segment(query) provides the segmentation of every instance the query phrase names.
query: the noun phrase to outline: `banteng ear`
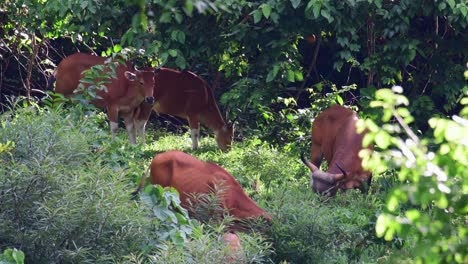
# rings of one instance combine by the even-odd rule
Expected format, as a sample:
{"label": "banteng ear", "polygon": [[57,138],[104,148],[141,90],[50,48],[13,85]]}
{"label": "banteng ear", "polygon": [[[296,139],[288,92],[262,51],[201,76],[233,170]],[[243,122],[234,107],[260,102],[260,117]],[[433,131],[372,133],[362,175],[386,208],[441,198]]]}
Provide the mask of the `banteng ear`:
{"label": "banteng ear", "polygon": [[127,80],[131,81],[135,81],[137,78],[136,74],[133,73],[128,71],[126,71],[125,70],[124,75],[127,79]]}

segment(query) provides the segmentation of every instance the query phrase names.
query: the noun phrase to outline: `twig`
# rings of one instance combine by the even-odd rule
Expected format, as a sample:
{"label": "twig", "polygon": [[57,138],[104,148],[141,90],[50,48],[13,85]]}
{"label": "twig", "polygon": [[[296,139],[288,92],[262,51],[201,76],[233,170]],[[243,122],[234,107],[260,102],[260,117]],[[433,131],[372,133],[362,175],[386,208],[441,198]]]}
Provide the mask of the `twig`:
{"label": "twig", "polygon": [[31,84],[32,70],[34,65],[35,59],[37,55],[38,51],[38,46],[36,42],[36,37],[34,33],[32,33],[31,36],[31,42],[33,47],[33,51],[29,60],[27,70],[26,84],[25,88],[26,90],[26,96],[28,104],[30,104],[31,88]]}
{"label": "twig", "polygon": [[314,70],[315,76],[318,83],[319,79],[319,76],[316,68],[316,64],[320,48],[322,37],[321,39],[321,35],[319,35],[317,39],[317,44],[314,50],[314,53],[312,59],[311,64],[310,64],[300,88],[295,97],[296,102],[297,101],[304,88],[312,70]]}

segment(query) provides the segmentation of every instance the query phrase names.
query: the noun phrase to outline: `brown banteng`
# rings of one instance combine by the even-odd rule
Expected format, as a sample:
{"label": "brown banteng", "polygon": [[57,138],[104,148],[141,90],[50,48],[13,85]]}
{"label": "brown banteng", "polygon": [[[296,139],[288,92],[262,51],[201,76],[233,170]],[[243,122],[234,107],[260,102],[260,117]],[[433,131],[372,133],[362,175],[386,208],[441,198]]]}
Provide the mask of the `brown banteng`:
{"label": "brown banteng", "polygon": [[[116,68],[116,79],[111,79],[110,83],[105,84],[107,91],[98,90],[97,94],[100,98],[92,101],[93,104],[107,111],[107,115],[110,122],[110,128],[113,140],[114,139],[118,128],[118,118],[119,114],[123,117],[131,144],[136,144],[136,132],[134,124],[135,113],[142,103],[151,104],[154,102],[153,92],[154,88],[154,74],[153,69],[140,71],[135,69],[129,61],[124,65],[115,62],[109,62],[118,64]],[[87,70],[96,65],[105,65],[106,58],[83,53],[76,53],[63,59],[58,66],[54,74],[56,83],[55,91],[64,95],[69,98],[78,87],[80,81],[84,76],[83,71]],[[108,67],[106,71],[112,71]]]}
{"label": "brown banteng", "polygon": [[[310,179],[313,190],[332,196],[336,195],[337,188],[345,190],[354,188],[358,188],[364,192],[365,190],[363,183],[366,182],[370,185],[372,176],[371,172],[364,170],[362,166],[362,161],[358,154],[363,148],[363,138],[366,132],[358,134],[356,128],[357,115],[354,111],[338,105],[335,105],[321,112],[313,122],[312,131],[311,162],[302,155],[301,159],[311,171]],[[328,170],[324,172],[319,169],[323,156],[328,163]],[[374,150],[372,146],[365,147],[370,151]]]}
{"label": "brown banteng", "polygon": [[[158,184],[164,187],[174,187],[180,194],[181,205],[186,209],[190,209],[191,197],[195,194],[209,194],[218,186],[222,186],[223,192],[220,196],[221,205],[225,209],[234,217],[239,220],[244,220],[252,218],[264,217],[267,221],[271,221],[271,217],[248,196],[234,177],[221,167],[216,164],[209,162],[205,162],[183,152],[174,150],[158,154],[153,159],[148,169],[150,172],[150,182],[153,184]],[[139,192],[144,185],[148,170],[143,177],[135,194]],[[242,229],[241,223],[235,222],[233,226],[232,230],[237,230]]]}
{"label": "brown banteng", "polygon": [[219,148],[225,151],[229,149],[232,143],[234,130],[232,124],[226,124],[222,117],[212,91],[206,82],[200,77],[189,71],[178,71],[165,68],[161,68],[157,70],[155,78],[155,86],[154,91],[155,103],[152,107],[146,104],[142,105],[136,124],[138,133],[144,137],[145,126],[152,109],[158,114],[161,113],[180,117],[188,120],[189,125],[191,132],[192,148],[197,150],[200,131],[200,123],[213,131]]}

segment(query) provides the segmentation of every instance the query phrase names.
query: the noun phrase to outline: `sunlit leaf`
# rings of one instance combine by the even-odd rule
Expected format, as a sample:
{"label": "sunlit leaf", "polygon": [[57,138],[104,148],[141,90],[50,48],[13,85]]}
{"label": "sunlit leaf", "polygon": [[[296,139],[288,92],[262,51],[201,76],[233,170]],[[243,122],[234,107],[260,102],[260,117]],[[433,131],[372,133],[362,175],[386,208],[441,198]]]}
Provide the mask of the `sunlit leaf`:
{"label": "sunlit leaf", "polygon": [[314,18],[318,18],[320,13],[321,7],[321,2],[319,1],[310,1],[313,2],[313,12]]}
{"label": "sunlit leaf", "polygon": [[300,5],[301,1],[302,0],[290,0],[293,7],[295,9]]}
{"label": "sunlit leaf", "polygon": [[418,220],[420,216],[420,212],[418,210],[414,209],[410,210],[409,210],[405,212],[405,214],[408,218],[409,219],[414,222]]}
{"label": "sunlit leaf", "polygon": [[382,214],[378,216],[377,221],[375,227],[376,233],[378,237],[383,237],[391,221],[387,215],[383,214]]}
{"label": "sunlit leaf", "polygon": [[262,4],[261,8],[262,10],[262,14],[263,12],[264,17],[268,19],[270,16],[272,9],[270,5],[266,3],[264,4]]}
{"label": "sunlit leaf", "polygon": [[176,57],[178,53],[177,50],[173,49],[169,50],[168,49],[168,54],[173,57]]}
{"label": "sunlit leaf", "polygon": [[295,76],[294,71],[290,70],[288,70],[287,73],[287,78],[289,82],[294,82],[295,80]]}
{"label": "sunlit leaf", "polygon": [[387,149],[388,147],[391,143],[391,137],[388,133],[384,131],[379,131],[375,136],[375,142],[379,147],[383,149]]}
{"label": "sunlit leaf", "polygon": [[262,12],[258,11],[260,10],[256,10],[253,12],[254,22],[256,25],[259,21],[260,23],[260,21],[262,17]]}

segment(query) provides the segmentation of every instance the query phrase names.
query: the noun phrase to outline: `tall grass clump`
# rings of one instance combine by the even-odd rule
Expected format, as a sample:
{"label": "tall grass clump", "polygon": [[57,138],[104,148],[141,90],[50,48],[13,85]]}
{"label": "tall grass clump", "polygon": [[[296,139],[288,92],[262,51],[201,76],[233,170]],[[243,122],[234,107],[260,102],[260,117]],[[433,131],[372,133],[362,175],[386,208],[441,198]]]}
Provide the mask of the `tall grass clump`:
{"label": "tall grass clump", "polygon": [[237,233],[241,240],[242,249],[240,253],[240,257],[237,261],[231,262],[227,261],[232,258],[232,253],[227,245],[223,241],[223,226],[218,227],[213,227],[199,228],[200,232],[194,234],[193,239],[185,243],[183,247],[177,247],[173,244],[166,244],[163,250],[157,252],[149,257],[150,263],[180,264],[217,263],[272,263],[269,257],[272,253],[271,243],[267,241],[260,233]]}
{"label": "tall grass clump", "polygon": [[308,188],[276,189],[276,194],[269,203],[271,212],[275,219],[271,231],[271,236],[276,253],[276,262],[285,261],[293,263],[372,263],[386,254],[388,247],[383,240],[377,238],[374,231],[377,214],[383,208],[383,200],[370,195],[366,196],[357,191],[349,191],[345,193],[340,193],[332,199],[327,199],[314,193]]}
{"label": "tall grass clump", "polygon": [[155,239],[148,219],[144,218],[142,210],[130,198],[127,185],[124,180],[125,172],[122,168],[107,165],[107,161],[99,158],[93,154],[94,147],[92,143],[103,134],[91,117],[70,114],[72,110],[48,109],[33,107],[13,109],[1,115],[0,144],[8,146],[0,155],[0,248],[18,248],[25,252],[27,263],[75,263],[118,262],[123,256],[140,251],[142,246]]}

